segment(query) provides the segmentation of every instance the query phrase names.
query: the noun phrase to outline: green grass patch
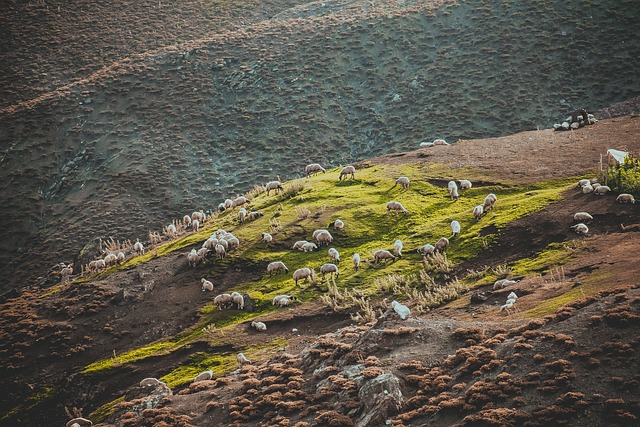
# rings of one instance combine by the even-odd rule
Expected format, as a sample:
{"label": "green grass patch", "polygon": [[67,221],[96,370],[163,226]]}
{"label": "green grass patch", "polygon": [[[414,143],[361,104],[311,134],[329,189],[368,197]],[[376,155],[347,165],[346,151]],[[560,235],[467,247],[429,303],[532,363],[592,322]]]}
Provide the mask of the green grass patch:
{"label": "green grass patch", "polygon": [[118,398],[101,406],[91,413],[88,417],[91,420],[95,423],[100,423],[104,421],[107,417],[114,413],[115,407],[118,403],[124,402],[126,396],[122,396]]}

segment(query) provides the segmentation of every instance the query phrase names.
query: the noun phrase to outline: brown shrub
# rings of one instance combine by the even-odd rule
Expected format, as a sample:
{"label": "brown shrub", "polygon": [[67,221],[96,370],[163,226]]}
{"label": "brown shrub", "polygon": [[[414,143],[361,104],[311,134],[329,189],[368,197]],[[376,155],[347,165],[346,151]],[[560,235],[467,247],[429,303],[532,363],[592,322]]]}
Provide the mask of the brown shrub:
{"label": "brown shrub", "polygon": [[362,375],[366,378],[374,378],[382,374],[383,372],[381,368],[375,366],[371,366],[366,368],[362,371]]}
{"label": "brown shrub", "polygon": [[322,425],[327,425],[333,427],[350,427],[354,425],[353,421],[350,418],[335,411],[326,411],[319,414],[313,421]]}

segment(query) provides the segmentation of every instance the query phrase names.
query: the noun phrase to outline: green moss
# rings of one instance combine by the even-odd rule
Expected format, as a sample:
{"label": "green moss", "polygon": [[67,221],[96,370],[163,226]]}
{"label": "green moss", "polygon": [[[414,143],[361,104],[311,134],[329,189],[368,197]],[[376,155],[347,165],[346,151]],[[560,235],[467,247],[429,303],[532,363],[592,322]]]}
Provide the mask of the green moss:
{"label": "green moss", "polygon": [[511,270],[514,275],[527,275],[545,272],[554,267],[566,264],[569,260],[573,258],[575,253],[572,249],[570,245],[552,243],[543,251],[530,258],[522,259],[517,261],[511,266]]}
{"label": "green moss", "polygon": [[26,398],[23,404],[14,407],[5,413],[0,417],[0,421],[5,421],[14,420],[16,416],[21,413],[30,411],[39,405],[55,396],[55,389],[51,387],[43,387],[42,389]]}
{"label": "green moss", "polygon": [[114,400],[101,406],[91,413],[88,417],[91,420],[95,423],[100,423],[104,421],[107,417],[114,413],[115,409],[115,406],[119,403],[123,402],[125,400],[125,396],[122,396]]}

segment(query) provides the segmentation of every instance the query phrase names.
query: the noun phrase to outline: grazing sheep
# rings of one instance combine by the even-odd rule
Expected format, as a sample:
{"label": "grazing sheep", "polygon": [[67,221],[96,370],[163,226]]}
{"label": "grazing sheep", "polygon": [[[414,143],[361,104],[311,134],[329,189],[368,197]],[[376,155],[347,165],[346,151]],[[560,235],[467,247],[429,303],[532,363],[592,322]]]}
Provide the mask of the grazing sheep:
{"label": "grazing sheep", "polygon": [[75,424],[81,427],[89,427],[93,425],[92,421],[89,420],[85,418],[79,417],[71,420],[67,422],[65,426],[67,427],[71,427]]}
{"label": "grazing sheep", "polygon": [[236,304],[238,307],[238,309],[243,310],[244,308],[244,299],[242,295],[240,293],[236,292],[232,292],[231,294],[232,302]]}
{"label": "grazing sheep", "polygon": [[202,211],[194,211],[191,215],[192,222],[193,220],[197,220],[200,223],[204,223],[206,219],[206,214]]}
{"label": "grazing sheep", "polygon": [[426,244],[421,247],[417,249],[417,252],[424,256],[430,255],[434,253],[435,252],[435,248],[433,245],[429,244]]}
{"label": "grazing sheep", "polygon": [[237,358],[238,364],[239,362],[240,367],[244,365],[245,364],[251,364],[251,361],[242,353],[238,353]]}
{"label": "grazing sheep", "polygon": [[218,208],[217,208],[219,212],[223,212],[227,208],[225,203],[224,202],[220,202],[222,203],[219,203]]}
{"label": "grazing sheep", "polygon": [[[165,228],[164,233],[165,234],[171,237],[176,237],[177,235],[177,229],[175,225],[174,224],[170,224]],[[185,218],[189,218],[189,224],[191,224],[191,219],[189,216],[185,216]]]}
{"label": "grazing sheep", "polygon": [[449,244],[449,240],[445,237],[441,237],[436,243],[434,247],[434,251],[437,252],[445,252]]}
{"label": "grazing sheep", "polygon": [[286,266],[282,261],[275,261],[270,263],[269,263],[267,267],[267,272],[268,272],[270,276],[280,274],[278,273],[285,272],[289,272],[289,270]]}
{"label": "grazing sheep", "polygon": [[351,179],[354,179],[356,170],[355,167],[350,165],[351,166],[347,166],[343,167],[341,171],[339,176],[339,180],[343,180],[342,179],[344,175],[346,181],[347,175],[351,175]]}
{"label": "grazing sheep", "polygon": [[192,249],[188,254],[187,256],[189,265],[192,267],[196,267],[198,263],[202,260],[195,249]]}
{"label": "grazing sheep", "polygon": [[308,178],[310,175],[320,173],[318,172],[326,173],[326,171],[320,164],[316,163],[308,164],[305,168],[305,173]]}
{"label": "grazing sheep", "polygon": [[266,323],[253,321],[251,323],[251,327],[252,327],[259,331],[266,331],[267,329]]}
{"label": "grazing sheep", "polygon": [[144,245],[138,240],[137,240],[133,247],[133,250],[137,253],[135,254],[140,255],[144,254],[145,248],[144,250]]}
{"label": "grazing sheep", "polygon": [[576,212],[573,217],[575,221],[589,221],[593,220],[593,218],[589,213],[585,212]]}
{"label": "grazing sheep", "polygon": [[474,207],[473,212],[473,216],[478,222],[484,213],[484,209],[483,205],[478,205]]}
{"label": "grazing sheep", "polygon": [[410,314],[410,309],[406,306],[395,300],[391,302],[391,305],[394,311],[399,315],[402,320],[406,320]]}
{"label": "grazing sheep", "polygon": [[597,183],[592,183],[591,185],[594,190],[594,192],[595,192],[597,188],[601,186],[601,184],[600,184],[596,182]]}
{"label": "grazing sheep", "polygon": [[149,377],[151,378],[146,378],[141,381],[139,385],[141,387],[146,387],[163,385],[167,386],[165,385],[167,384],[161,381],[156,378],[153,378]]}
{"label": "grazing sheep", "polygon": [[338,219],[336,219],[333,224],[334,228],[339,229],[337,230],[342,230],[344,227],[344,223],[342,220]]}
{"label": "grazing sheep", "polygon": [[508,301],[509,299],[516,300],[518,299],[518,297],[516,293],[512,291],[507,297]]}
{"label": "grazing sheep", "polygon": [[265,243],[271,243],[273,239],[272,235],[269,233],[263,232],[262,235],[262,241]]}
{"label": "grazing sheep", "polygon": [[374,261],[377,265],[380,261],[384,260],[385,261],[391,259],[391,260],[395,260],[396,258],[392,253],[386,250],[379,249],[381,250],[377,250],[373,253]]}
{"label": "grazing sheep", "polygon": [[325,263],[320,267],[320,271],[322,275],[322,278],[324,278],[326,274],[330,273],[333,277],[337,278],[339,276],[339,272],[338,268],[335,264],[329,263]]}
{"label": "grazing sheep", "polygon": [[217,295],[214,299],[213,302],[218,306],[219,310],[222,310],[222,308],[225,308],[233,304],[233,299],[231,295],[232,294],[225,293]]}
{"label": "grazing sheep", "polygon": [[120,251],[117,255],[117,262],[119,263],[124,262],[126,257],[124,252]]}
{"label": "grazing sheep", "polygon": [[233,200],[228,198],[229,199],[225,199],[224,204],[226,209],[234,207],[233,206]]}
{"label": "grazing sheep", "polygon": [[397,239],[397,241],[396,239],[393,246],[394,252],[394,254],[398,257],[402,257],[402,254],[403,244],[401,240]]}
{"label": "grazing sheep", "polygon": [[191,225],[192,220],[191,216],[187,215],[184,215],[182,219],[183,226],[186,227],[190,225]]}
{"label": "grazing sheep", "polygon": [[579,188],[583,188],[583,187],[591,184],[590,180],[588,179],[581,179],[580,181],[579,179],[578,186]]}
{"label": "grazing sheep", "polygon": [[472,184],[471,181],[463,179],[464,180],[459,180],[460,185],[460,189],[462,189],[464,190],[472,188]]}
{"label": "grazing sheep", "polygon": [[208,370],[203,372],[202,372],[195,377],[193,381],[193,382],[197,382],[201,381],[210,380],[213,378],[214,374],[212,370]]}
{"label": "grazing sheep", "polygon": [[593,186],[590,183],[582,187],[582,193],[585,194],[592,193],[594,190]]}
{"label": "grazing sheep", "polygon": [[204,278],[201,279],[202,287],[202,291],[213,291],[214,289],[213,283],[209,281]]}
{"label": "grazing sheep", "polygon": [[499,290],[511,285],[512,285],[518,282],[515,280],[503,279],[502,279],[495,281],[495,282],[493,286],[493,290]]}
{"label": "grazing sheep", "polygon": [[509,313],[509,309],[514,305],[516,301],[514,300],[508,299],[505,304],[501,306],[499,310],[500,312],[504,310],[506,310],[508,314]]}
{"label": "grazing sheep", "polygon": [[387,214],[391,212],[391,211],[400,212],[407,214],[408,212],[400,202],[394,201],[389,201],[386,206],[387,210]]}
{"label": "grazing sheep", "polygon": [[295,296],[285,295],[278,295],[273,298],[272,305],[281,307],[289,305],[291,301],[295,300]]}
{"label": "grazing sheep", "polygon": [[337,263],[340,263],[340,256],[338,251],[334,248],[330,248],[328,251],[328,258]]}
{"label": "grazing sheep", "polygon": [[208,248],[199,248],[196,253],[200,258],[203,262],[204,261],[207,254],[208,254],[209,250]]}
{"label": "grazing sheep", "polygon": [[279,192],[285,190],[280,182],[280,181],[275,180],[277,181],[271,181],[267,183],[264,187],[267,193],[267,197],[269,195],[271,190],[275,190],[276,194],[279,194]]}
{"label": "grazing sheep", "polygon": [[196,219],[193,219],[191,225],[191,227],[194,232],[198,232],[199,230],[200,224],[200,220]]}
{"label": "grazing sheep", "polygon": [[610,187],[601,185],[596,187],[595,187],[593,192],[597,195],[604,195],[608,192],[611,191]]}
{"label": "grazing sheep", "polygon": [[95,261],[95,267],[97,271],[101,271],[105,269],[106,267],[106,263],[103,258]]}
{"label": "grazing sheep", "polygon": [[450,223],[450,227],[452,232],[452,237],[455,237],[459,235],[460,233],[461,227],[459,222],[455,220],[454,220]]}
{"label": "grazing sheep", "polygon": [[326,230],[322,230],[321,232],[314,236],[314,237],[316,241],[319,245],[327,245],[333,241],[333,238],[331,234]]}
{"label": "grazing sheep", "polygon": [[359,270],[360,266],[360,260],[361,262],[360,254],[358,253],[354,253],[352,258],[354,266],[354,270],[357,271]]}
{"label": "grazing sheep", "polygon": [[293,278],[295,281],[296,286],[300,280],[304,280],[311,281],[311,280],[313,273],[311,269],[307,268],[301,268],[296,270],[293,274]]}
{"label": "grazing sheep", "polygon": [[487,212],[486,211],[494,209],[495,202],[497,201],[497,198],[495,194],[491,193],[485,197],[483,205],[483,211]]}
{"label": "grazing sheep", "polygon": [[206,248],[210,250],[214,250],[216,245],[219,243],[218,239],[214,237],[211,237],[205,241],[202,246],[204,248]]}
{"label": "grazing sheep", "polygon": [[410,185],[410,180],[409,178],[405,176],[400,176],[402,177],[397,178],[394,183],[394,187],[397,185],[401,185],[404,190],[409,189]]}
{"label": "grazing sheep", "polygon": [[249,199],[244,196],[239,196],[233,200],[231,208],[234,209],[245,204],[249,204],[250,203]]}
{"label": "grazing sheep", "polygon": [[[111,253],[110,253],[106,255],[104,259],[106,265],[109,266],[117,264],[117,257],[115,254]],[[62,275],[62,270],[61,273]]]}
{"label": "grazing sheep", "polygon": [[311,242],[307,242],[302,245],[299,250],[305,252],[310,252],[317,249],[318,247],[315,243]]}
{"label": "grazing sheep", "polygon": [[630,203],[634,204],[635,203],[635,199],[633,195],[626,193],[622,193],[617,196],[616,201],[618,203]]}
{"label": "grazing sheep", "polygon": [[456,201],[459,197],[457,184],[453,181],[449,181],[448,186],[448,191],[452,200]]}
{"label": "grazing sheep", "polygon": [[248,220],[252,221],[264,216],[264,213],[257,211],[252,211],[247,214],[247,220]]}
{"label": "grazing sheep", "polygon": [[302,250],[302,246],[307,243],[310,243],[305,240],[300,240],[302,241],[296,241],[293,246],[292,249],[296,250]]}
{"label": "grazing sheep", "polygon": [[240,208],[237,214],[240,224],[243,224],[246,218],[247,214],[247,212],[245,208]]}
{"label": "grazing sheep", "polygon": [[[227,252],[229,249],[229,243],[226,239],[222,238],[221,238],[217,241],[216,245],[224,246],[223,247]],[[214,247],[215,249],[215,246]]]}
{"label": "grazing sheep", "polygon": [[227,242],[228,246],[228,251],[231,251],[236,249],[240,247],[240,243],[239,239],[229,232],[221,241],[223,241]]}
{"label": "grazing sheep", "polygon": [[315,240],[317,236],[317,235],[323,232],[328,232],[328,230],[324,229],[317,229],[313,232],[312,237]]}
{"label": "grazing sheep", "polygon": [[581,234],[587,234],[589,230],[587,226],[583,223],[580,223],[570,227],[573,228],[576,233]]}

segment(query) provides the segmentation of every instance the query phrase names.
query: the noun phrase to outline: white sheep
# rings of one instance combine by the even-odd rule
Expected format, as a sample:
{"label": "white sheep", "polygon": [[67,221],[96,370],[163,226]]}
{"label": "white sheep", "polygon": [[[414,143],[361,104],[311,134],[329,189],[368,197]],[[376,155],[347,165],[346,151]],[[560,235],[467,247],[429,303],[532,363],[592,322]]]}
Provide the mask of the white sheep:
{"label": "white sheep", "polygon": [[570,227],[573,228],[576,233],[581,234],[587,234],[589,230],[587,226],[583,223],[580,223]]}
{"label": "white sheep", "polygon": [[105,269],[106,267],[106,263],[103,258],[95,261],[95,265],[96,271],[101,271]]}
{"label": "white sheep", "polygon": [[197,250],[197,254],[200,258],[201,261],[204,261],[206,256],[210,250],[207,248],[201,248]]}
{"label": "white sheep", "polygon": [[448,186],[448,191],[452,200],[458,200],[459,197],[457,184],[453,181],[449,181]]}
{"label": "white sheep", "polygon": [[244,298],[240,293],[236,292],[232,292],[231,294],[232,302],[236,304],[238,307],[238,309],[243,310],[244,308]]}
{"label": "white sheep", "polygon": [[433,141],[433,145],[437,146],[438,145],[444,145],[446,146],[451,145],[443,139],[436,139]]}
{"label": "white sheep", "polygon": [[197,249],[192,249],[187,255],[188,262],[191,267],[196,267],[198,263],[202,260],[200,256],[198,254],[196,250]]}
{"label": "white sheep", "polygon": [[594,190],[593,186],[589,183],[589,184],[582,186],[582,193],[585,194],[592,193]]}
{"label": "white sheep", "polygon": [[106,255],[104,259],[105,263],[107,266],[111,266],[117,264],[117,255],[113,254],[114,253],[110,253]]}
{"label": "white sheep", "polygon": [[141,387],[148,387],[152,386],[155,387],[161,385],[166,385],[167,384],[155,378],[149,377],[151,378],[146,378],[142,380],[141,381],[139,385]]}
{"label": "white sheep", "polygon": [[119,251],[116,257],[117,257],[117,262],[121,263],[121,262],[125,261],[125,259],[126,257],[124,252],[120,251]]}
{"label": "white sheep", "polygon": [[264,187],[267,193],[267,197],[270,193],[270,191],[274,190],[278,195],[281,190],[283,191],[284,189],[281,183],[282,182],[275,180],[277,181],[271,181],[267,183]]}
{"label": "white sheep", "polygon": [[196,219],[193,219],[191,225],[191,227],[194,232],[198,232],[200,227],[200,220]]}
{"label": "white sheep", "polygon": [[409,189],[410,185],[410,180],[408,177],[404,176],[401,176],[395,180],[394,184],[393,188],[394,187],[397,185],[403,186],[402,187],[404,190]]}
{"label": "white sheep", "polygon": [[293,278],[295,281],[296,286],[300,280],[304,280],[311,281],[313,273],[311,269],[307,268],[301,268],[296,270],[293,274]]}
{"label": "white sheep", "polygon": [[214,286],[213,283],[204,278],[201,278],[202,287],[202,291],[212,291],[214,290]]}
{"label": "white sheep", "polygon": [[248,198],[244,196],[239,196],[233,200],[231,208],[234,209],[245,204],[249,204],[250,202]]}
{"label": "white sheep", "polygon": [[445,252],[449,244],[449,240],[445,237],[441,237],[436,243],[434,246],[434,251],[437,252]]}
{"label": "white sheep", "polygon": [[85,418],[79,417],[77,417],[67,422],[65,426],[67,427],[71,427],[75,424],[81,427],[89,427],[93,425],[92,421],[89,420]]}
{"label": "white sheep", "polygon": [[271,243],[273,239],[273,237],[270,233],[264,232],[262,232],[262,242],[267,243]]}
{"label": "white sheep", "polygon": [[399,315],[402,320],[406,320],[410,314],[410,309],[406,306],[395,300],[391,302],[391,305],[394,311]]}
{"label": "white sheep", "polygon": [[316,242],[320,245],[327,245],[333,241],[333,237],[332,236],[326,229],[315,235],[315,238]]}
{"label": "white sheep", "polygon": [[240,247],[240,242],[238,238],[229,232],[228,234],[224,236],[223,241],[226,241],[228,244],[228,251],[231,251],[236,249]]}
{"label": "white sheep", "polygon": [[434,253],[435,252],[435,248],[433,245],[429,244],[425,244],[417,249],[417,252],[424,256],[430,255]]}
{"label": "white sheep", "polygon": [[190,225],[192,221],[192,220],[191,216],[187,215],[184,215],[182,219],[183,226],[186,227]]}
{"label": "white sheep", "polygon": [[334,248],[330,248],[328,251],[328,255],[329,259],[337,263],[340,263],[340,255],[338,251]]}
{"label": "white sheep", "polygon": [[251,327],[252,327],[259,331],[266,331],[267,329],[266,323],[253,321],[251,323]]}
{"label": "white sheep", "polygon": [[610,187],[602,185],[595,187],[593,192],[597,195],[604,195],[608,192],[611,191]]}
{"label": "white sheep", "polygon": [[337,230],[341,230],[343,229],[345,224],[344,223],[342,220],[338,219],[336,219],[333,224],[334,228],[339,229]]}
{"label": "white sheep", "polygon": [[502,312],[500,311],[506,310],[508,314],[509,313],[509,309],[514,305],[516,301],[511,299],[508,299],[505,304],[500,307],[499,311]]}
{"label": "white sheep", "polygon": [[500,279],[495,281],[493,286],[493,290],[499,290],[511,285],[512,285],[518,282],[515,280],[504,279]]}
{"label": "white sheep", "polygon": [[268,272],[270,276],[280,274],[278,273],[285,272],[289,272],[289,270],[285,264],[281,261],[276,261],[269,263],[267,266],[267,272]]}
{"label": "white sheep", "polygon": [[242,353],[238,353],[237,358],[237,360],[240,366],[242,366],[245,364],[251,364],[251,361]]}
{"label": "white sheep", "polygon": [[618,203],[629,203],[633,204],[635,203],[635,199],[633,195],[631,194],[626,193],[622,193],[617,196],[616,201]]}
{"label": "white sheep", "polygon": [[196,382],[210,380],[213,378],[214,374],[212,370],[209,370],[202,372],[195,377],[193,381],[194,382]]}
{"label": "white sheep", "polygon": [[421,148],[425,148],[432,147],[434,146],[433,142],[424,141],[419,144],[420,149]]}
{"label": "white sheep", "polygon": [[459,235],[461,230],[461,227],[459,222],[455,220],[452,220],[450,224],[450,228],[452,232],[452,237],[455,237]]}
{"label": "white sheep", "polygon": [[495,202],[497,201],[497,197],[495,194],[491,193],[485,197],[483,205],[483,210],[486,211],[494,209]]}
{"label": "white sheep", "polygon": [[218,239],[214,237],[210,237],[204,242],[203,243],[202,247],[210,250],[214,250],[216,245],[218,244]]}
{"label": "white sheep", "polygon": [[312,238],[315,240],[318,234],[320,234],[322,232],[329,231],[325,229],[316,229],[312,234]]}
{"label": "white sheep", "polygon": [[214,299],[213,302],[218,306],[219,310],[222,310],[222,308],[225,308],[233,303],[233,299],[231,295],[232,294],[225,293],[217,295]]}
{"label": "white sheep", "polygon": [[247,214],[247,212],[245,208],[240,208],[237,214],[240,224],[243,224],[245,221]]}
{"label": "white sheep", "polygon": [[507,297],[508,301],[509,299],[516,300],[518,299],[518,297],[516,293],[512,291]]}
{"label": "white sheep", "polygon": [[586,212],[576,212],[573,217],[575,221],[589,221],[593,220],[593,216]]}
{"label": "white sheep", "polygon": [[380,261],[384,260],[385,261],[391,259],[391,260],[395,260],[396,258],[392,253],[386,250],[380,249],[378,250],[377,250],[373,253],[374,261],[377,265]]}
{"label": "white sheep", "polygon": [[320,267],[320,271],[322,275],[322,278],[324,278],[326,274],[331,274],[331,276],[337,278],[339,275],[339,271],[338,267],[334,264],[330,263],[325,263]]}
{"label": "white sheep", "polygon": [[303,250],[301,249],[304,244],[309,243],[305,240],[300,240],[302,241],[296,241],[292,247],[292,249],[296,250]]}
{"label": "white sheep", "polygon": [[[221,237],[221,238],[217,240],[216,245],[219,245],[224,247],[225,251],[228,251],[230,247],[229,244],[229,243],[225,238]],[[214,248],[215,250],[215,245]]]}
{"label": "white sheep", "polygon": [[226,200],[225,198],[224,204],[226,209],[234,207],[233,206],[233,200],[229,198],[227,198]]}
{"label": "white sheep", "polygon": [[281,307],[289,305],[291,301],[292,301],[296,298],[293,296],[284,294],[282,295],[278,295],[273,298],[272,305]]}
{"label": "white sheep", "polygon": [[387,214],[391,212],[392,211],[397,212],[401,212],[405,214],[409,213],[408,212],[400,202],[394,201],[389,201],[386,206],[387,210]]}
{"label": "white sheep", "polygon": [[460,185],[460,189],[462,189],[464,190],[472,188],[472,184],[471,181],[464,179],[463,180],[459,180]]}
{"label": "white sheep", "polygon": [[478,205],[473,208],[473,216],[478,222],[484,213],[484,209],[483,205]]}
{"label": "white sheep", "polygon": [[305,173],[308,178],[310,175],[320,173],[318,172],[326,173],[326,171],[320,164],[316,163],[308,164],[305,168]]}
{"label": "white sheep", "polygon": [[394,254],[398,257],[402,257],[402,254],[403,244],[401,240],[397,239],[397,241],[396,239],[393,246]]}
{"label": "white sheep", "polygon": [[354,253],[352,258],[354,266],[354,270],[357,271],[359,270],[360,266],[360,260],[361,262],[360,254],[358,253]]}
{"label": "white sheep", "polygon": [[138,240],[137,240],[133,247],[133,250],[137,253],[135,254],[140,255],[144,254],[145,249],[143,244]]}
{"label": "white sheep", "polygon": [[[169,236],[172,237],[176,237],[177,235],[177,229],[175,225],[175,224],[172,223],[165,227],[164,232],[164,234]],[[189,216],[185,216],[185,218],[189,218],[191,224],[191,220]]]}
{"label": "white sheep", "polygon": [[299,249],[301,251],[306,252],[310,252],[316,250],[318,247],[315,243],[311,242],[306,242],[308,243],[304,243]]}
{"label": "white sheep", "polygon": [[591,183],[589,179],[581,179],[580,181],[579,179],[578,186],[580,188],[582,188],[587,185],[591,185]]}
{"label": "white sheep", "polygon": [[202,211],[194,211],[191,215],[192,223],[192,227],[193,225],[193,220],[197,220],[200,223],[204,223],[206,220],[206,214]]}
{"label": "white sheep", "polygon": [[349,165],[342,168],[342,169],[339,176],[339,180],[343,180],[342,179],[344,175],[346,181],[348,175],[351,175],[351,179],[354,179],[356,170],[354,166]]}
{"label": "white sheep", "polygon": [[218,211],[221,212],[222,212],[227,209],[226,204],[224,202],[220,202],[222,203],[219,203],[218,207]]}

